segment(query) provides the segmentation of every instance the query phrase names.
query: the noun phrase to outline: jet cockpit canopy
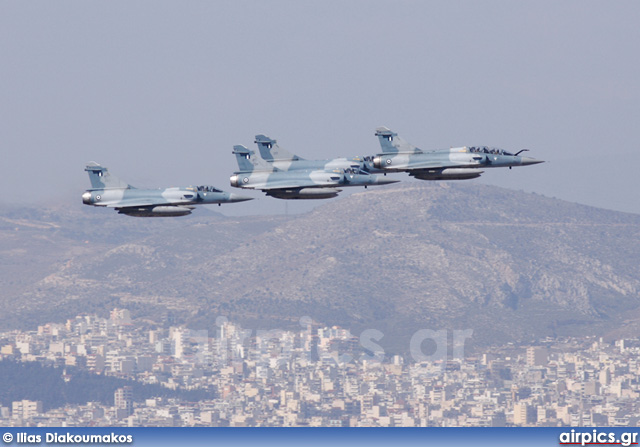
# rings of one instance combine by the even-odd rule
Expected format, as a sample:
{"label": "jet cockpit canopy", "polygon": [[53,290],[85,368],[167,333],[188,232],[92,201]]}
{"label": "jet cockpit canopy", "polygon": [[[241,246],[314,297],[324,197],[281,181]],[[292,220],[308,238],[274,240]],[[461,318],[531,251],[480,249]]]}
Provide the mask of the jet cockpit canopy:
{"label": "jet cockpit canopy", "polygon": [[472,147],[469,147],[469,152],[490,154],[501,155],[513,156],[514,154],[499,148],[494,147],[480,146],[478,147],[474,146],[470,146]]}
{"label": "jet cockpit canopy", "polygon": [[223,191],[212,186],[203,185],[197,187],[197,191],[202,192],[211,192],[220,193]]}

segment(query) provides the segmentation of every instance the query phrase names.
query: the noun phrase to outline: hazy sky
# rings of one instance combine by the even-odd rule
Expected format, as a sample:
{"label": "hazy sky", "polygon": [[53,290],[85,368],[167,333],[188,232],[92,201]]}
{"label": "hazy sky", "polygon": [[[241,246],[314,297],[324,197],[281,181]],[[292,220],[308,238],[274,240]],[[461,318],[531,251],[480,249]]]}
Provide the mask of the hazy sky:
{"label": "hazy sky", "polygon": [[[379,147],[373,129],[385,124],[422,149],[485,144],[514,150],[531,148],[530,155],[550,163],[511,170],[489,170],[477,181],[606,208],[640,213],[640,3],[636,1],[344,1],[12,1],[0,0],[0,185],[3,202],[41,203],[45,200],[81,205],[80,194],[90,185],[83,169],[86,162],[94,159],[134,185],[152,187],[209,183],[231,191],[228,178],[236,166],[231,147],[239,143],[254,148],[253,137],[258,133],[269,135],[289,150],[307,158],[375,154]],[[284,210],[283,202],[254,193],[260,200],[219,208],[228,214]],[[295,201],[289,210],[303,209]]]}

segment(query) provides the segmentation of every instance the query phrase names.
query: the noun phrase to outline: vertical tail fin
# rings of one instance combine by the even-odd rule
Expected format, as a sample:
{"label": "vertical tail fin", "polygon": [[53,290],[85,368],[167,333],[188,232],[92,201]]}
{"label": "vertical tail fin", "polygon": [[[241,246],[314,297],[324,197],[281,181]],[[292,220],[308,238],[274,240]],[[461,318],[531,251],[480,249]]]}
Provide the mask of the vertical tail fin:
{"label": "vertical tail fin", "polygon": [[133,187],[122,180],[110,174],[107,168],[100,165],[94,162],[89,162],[85,168],[88,173],[90,180],[92,189],[131,189]]}
{"label": "vertical tail fin", "polygon": [[377,127],[375,135],[378,137],[382,151],[382,153],[396,153],[400,152],[407,153],[421,153],[422,151],[397,135],[397,134],[384,126],[382,127]]}
{"label": "vertical tail fin", "polygon": [[254,151],[249,150],[248,148],[242,145],[234,145],[232,153],[236,155],[238,166],[240,172],[267,171],[272,172],[276,170],[269,163],[264,160]]}
{"label": "vertical tail fin", "polygon": [[261,157],[266,161],[282,160],[287,161],[303,160],[303,158],[289,152],[278,145],[276,140],[270,138],[261,134],[255,136],[255,143],[257,143]]}

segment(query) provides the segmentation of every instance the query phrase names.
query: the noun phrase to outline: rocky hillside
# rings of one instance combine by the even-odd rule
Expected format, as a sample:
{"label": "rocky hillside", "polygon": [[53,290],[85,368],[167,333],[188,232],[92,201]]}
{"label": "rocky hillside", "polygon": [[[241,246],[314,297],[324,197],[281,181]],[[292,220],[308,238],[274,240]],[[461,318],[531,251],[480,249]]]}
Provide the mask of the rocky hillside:
{"label": "rocky hillside", "polygon": [[299,317],[310,316],[319,323],[351,328],[354,335],[369,327],[385,333],[383,343],[401,350],[416,329],[474,329],[473,343],[481,344],[523,340],[557,334],[605,334],[622,326],[633,328],[640,317],[640,217],[474,183],[415,183],[369,190],[327,202],[310,213],[291,217],[228,218],[212,213],[173,219],[135,219],[91,209],[61,214],[54,211],[13,210],[0,216],[0,240],[4,309],[12,309],[0,317],[2,327],[33,327],[36,323],[86,312],[104,312],[116,306],[128,307],[137,315],[161,316],[173,322],[211,328],[217,316],[223,315],[254,327],[298,327]]}

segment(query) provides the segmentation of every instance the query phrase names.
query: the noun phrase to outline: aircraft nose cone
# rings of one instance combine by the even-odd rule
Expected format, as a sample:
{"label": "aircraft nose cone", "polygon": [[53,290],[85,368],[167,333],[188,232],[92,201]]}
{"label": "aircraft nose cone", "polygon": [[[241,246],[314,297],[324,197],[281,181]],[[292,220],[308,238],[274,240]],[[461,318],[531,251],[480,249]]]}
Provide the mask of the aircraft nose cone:
{"label": "aircraft nose cone", "polygon": [[376,180],[376,184],[381,185],[390,184],[399,182],[399,180],[397,180],[382,176],[383,177],[379,176],[378,177]]}
{"label": "aircraft nose cone", "polygon": [[522,157],[522,159],[521,164],[524,166],[528,165],[532,165],[542,163],[545,161],[529,157]]}
{"label": "aircraft nose cone", "polygon": [[254,199],[251,197],[244,196],[233,193],[230,193],[229,196],[229,201],[232,202],[240,202],[252,200]]}

